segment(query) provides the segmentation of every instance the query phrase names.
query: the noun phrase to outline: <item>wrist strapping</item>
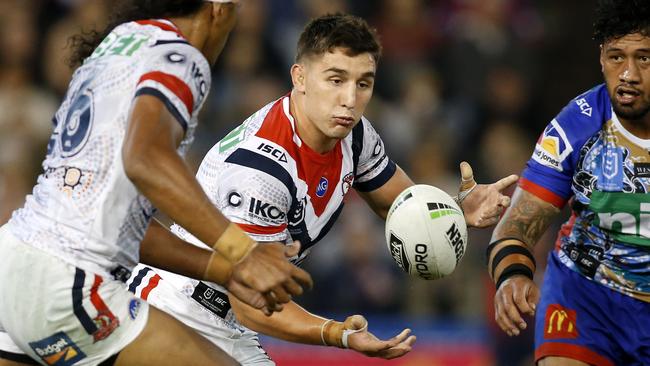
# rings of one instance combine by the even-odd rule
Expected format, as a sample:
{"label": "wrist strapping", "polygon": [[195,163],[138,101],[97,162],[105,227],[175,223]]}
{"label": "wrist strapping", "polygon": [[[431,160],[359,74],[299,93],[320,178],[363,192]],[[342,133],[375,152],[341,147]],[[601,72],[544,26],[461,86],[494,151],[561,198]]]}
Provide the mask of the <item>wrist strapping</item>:
{"label": "wrist strapping", "polygon": [[203,279],[223,285],[230,279],[232,272],[232,268],[254,249],[257,243],[235,224],[231,222],[213,246],[214,251],[211,256],[205,271]]}
{"label": "wrist strapping", "polygon": [[536,267],[536,262],[534,257],[524,242],[517,238],[512,237],[508,237],[497,240],[488,246],[486,255],[489,272],[491,277],[494,281],[497,289],[507,279],[515,275],[524,275],[532,280]]}
{"label": "wrist strapping", "polygon": [[[324,346],[334,346],[340,348],[349,348],[348,339],[350,335],[367,330],[368,323],[366,322],[364,326],[360,329],[347,329],[345,322],[339,322],[332,319],[327,319],[321,326],[321,340]],[[348,323],[348,319],[352,319],[352,317],[345,319]]]}

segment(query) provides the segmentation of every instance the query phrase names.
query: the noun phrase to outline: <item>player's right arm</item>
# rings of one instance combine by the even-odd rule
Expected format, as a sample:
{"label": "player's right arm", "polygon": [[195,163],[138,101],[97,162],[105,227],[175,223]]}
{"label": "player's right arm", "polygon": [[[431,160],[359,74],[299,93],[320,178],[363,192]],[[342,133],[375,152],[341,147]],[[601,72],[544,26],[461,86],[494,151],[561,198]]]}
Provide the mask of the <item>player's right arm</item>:
{"label": "player's right arm", "polygon": [[230,296],[230,300],[232,308],[241,324],[257,332],[290,342],[316,345],[331,346],[341,348],[348,348],[367,356],[388,359],[400,357],[410,352],[416,337],[410,334],[410,330],[406,329],[390,339],[386,340],[381,340],[368,331],[368,322],[362,315],[354,315],[347,318],[342,322],[324,318],[313,314],[293,302],[286,303],[284,310],[280,313],[275,313],[269,317],[263,316],[260,312]]}
{"label": "player's right arm", "polygon": [[497,285],[497,290],[494,301],[495,307],[495,319],[500,328],[509,335],[518,335],[527,325],[521,314],[533,315],[540,296],[539,289],[532,279],[536,267],[532,256],[525,253],[533,253],[533,247],[539,240],[550,224],[552,218],[560,211],[557,207],[518,187],[514,193],[510,207],[506,211],[502,219],[495,228],[492,238],[492,244],[489,248],[488,269],[491,276]]}

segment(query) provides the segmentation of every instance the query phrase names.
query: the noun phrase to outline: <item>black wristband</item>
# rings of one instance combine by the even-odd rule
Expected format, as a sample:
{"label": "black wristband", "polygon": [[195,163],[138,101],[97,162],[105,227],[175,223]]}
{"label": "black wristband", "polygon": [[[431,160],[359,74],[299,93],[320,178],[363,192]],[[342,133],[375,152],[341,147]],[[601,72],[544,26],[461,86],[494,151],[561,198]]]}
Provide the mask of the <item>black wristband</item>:
{"label": "black wristband", "polygon": [[515,275],[523,275],[527,277],[532,280],[533,278],[533,273],[531,269],[527,266],[523,264],[518,263],[514,263],[504,269],[501,274],[499,278],[496,282],[496,289],[498,290],[501,284],[506,280],[511,277]]}
{"label": "black wristband", "polygon": [[490,255],[495,246],[504,241],[509,240],[515,240],[523,243],[524,242],[520,239],[515,237],[506,237],[497,240],[491,243],[490,243],[486,249],[486,260],[485,264],[487,265],[489,263]]}
{"label": "black wristband", "polygon": [[495,270],[500,262],[506,257],[512,254],[519,254],[524,255],[529,258],[536,268],[536,262],[534,257],[530,251],[526,247],[518,245],[507,245],[502,248],[495,254],[493,259],[490,273],[493,278]]}

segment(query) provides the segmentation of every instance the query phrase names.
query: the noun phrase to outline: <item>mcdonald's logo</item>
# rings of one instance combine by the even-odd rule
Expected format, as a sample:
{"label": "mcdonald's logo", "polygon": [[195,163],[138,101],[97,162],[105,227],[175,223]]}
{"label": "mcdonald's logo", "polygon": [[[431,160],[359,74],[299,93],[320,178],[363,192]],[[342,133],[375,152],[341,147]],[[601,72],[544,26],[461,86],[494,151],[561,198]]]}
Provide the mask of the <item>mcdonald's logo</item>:
{"label": "mcdonald's logo", "polygon": [[566,339],[568,338],[573,339],[578,337],[578,332],[576,326],[576,311],[567,309],[558,304],[550,304],[547,308],[545,316],[545,322],[544,339],[557,339],[561,338]]}

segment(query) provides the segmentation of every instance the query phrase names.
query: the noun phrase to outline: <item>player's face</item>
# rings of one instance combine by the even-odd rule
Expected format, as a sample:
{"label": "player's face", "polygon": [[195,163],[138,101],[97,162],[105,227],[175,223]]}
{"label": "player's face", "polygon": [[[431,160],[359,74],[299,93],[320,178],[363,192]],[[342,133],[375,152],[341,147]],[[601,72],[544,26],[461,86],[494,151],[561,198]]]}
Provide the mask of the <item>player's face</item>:
{"label": "player's face", "polygon": [[617,39],[613,39],[604,43],[601,47],[600,61],[605,80],[614,110],[620,118],[630,121],[644,120],[650,118],[650,70],[650,38],[638,33],[633,33]]}
{"label": "player's face", "polygon": [[375,59],[368,53],[364,53],[354,56],[347,55],[343,49],[338,48],[321,55],[309,57],[303,64],[301,75],[304,79],[301,89],[304,93],[304,113],[310,123],[326,138],[339,140],[346,137],[360,120],[372,95],[376,68]]}

